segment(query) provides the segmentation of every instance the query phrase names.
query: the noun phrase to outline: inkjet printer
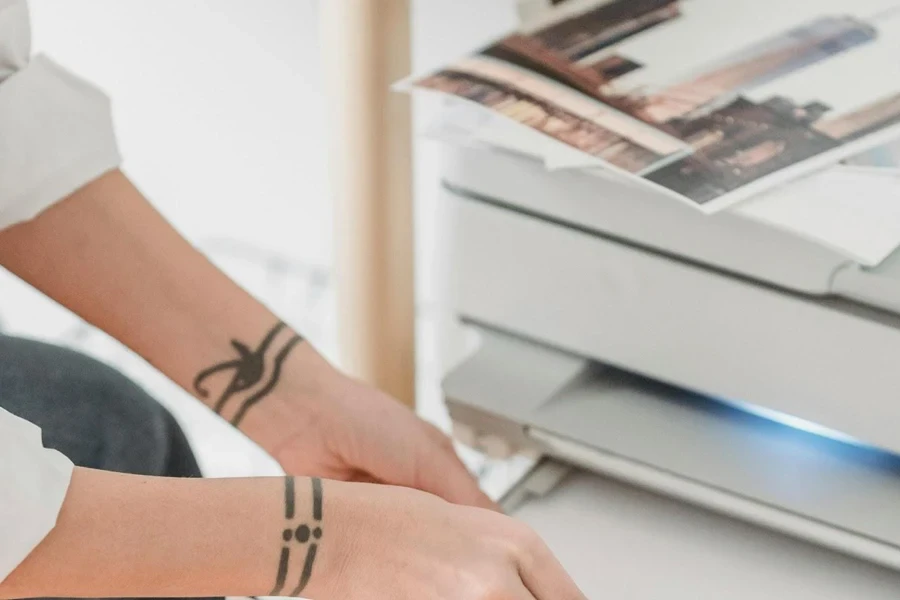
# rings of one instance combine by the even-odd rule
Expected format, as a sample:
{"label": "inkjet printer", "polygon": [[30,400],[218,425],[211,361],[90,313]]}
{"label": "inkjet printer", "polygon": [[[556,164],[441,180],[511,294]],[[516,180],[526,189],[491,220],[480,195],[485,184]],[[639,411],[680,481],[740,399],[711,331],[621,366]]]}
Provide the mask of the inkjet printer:
{"label": "inkjet printer", "polygon": [[441,201],[450,214],[450,282],[455,321],[478,342],[447,374],[442,387],[458,440],[499,458],[522,454],[534,458],[526,474],[503,498],[508,511],[534,524],[591,598],[900,598],[900,253],[867,270],[820,245],[729,212],[710,216],[647,192],[575,171],[549,171],[537,160],[488,148],[456,147],[446,151]]}

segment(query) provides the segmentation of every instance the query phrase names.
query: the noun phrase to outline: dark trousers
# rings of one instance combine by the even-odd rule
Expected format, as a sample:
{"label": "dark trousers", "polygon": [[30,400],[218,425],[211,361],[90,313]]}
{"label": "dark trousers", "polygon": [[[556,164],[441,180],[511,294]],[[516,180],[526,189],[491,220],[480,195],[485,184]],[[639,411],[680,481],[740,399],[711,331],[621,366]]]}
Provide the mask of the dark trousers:
{"label": "dark trousers", "polygon": [[171,414],[138,386],[113,369],[76,352],[42,343],[0,335],[0,407],[41,427],[45,446],[58,450],[79,466],[123,473],[175,477],[201,477],[200,469],[185,435]]}

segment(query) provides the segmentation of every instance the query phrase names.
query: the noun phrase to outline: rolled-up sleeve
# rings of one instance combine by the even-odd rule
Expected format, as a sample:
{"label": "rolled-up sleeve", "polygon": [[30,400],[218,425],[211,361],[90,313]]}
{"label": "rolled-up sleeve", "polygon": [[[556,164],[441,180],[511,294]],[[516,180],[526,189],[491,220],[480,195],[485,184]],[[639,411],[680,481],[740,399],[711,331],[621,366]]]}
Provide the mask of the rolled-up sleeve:
{"label": "rolled-up sleeve", "polygon": [[109,99],[102,91],[71,73],[44,55],[31,56],[28,8],[25,0],[0,0],[0,229],[32,218],[101,175],[119,166],[121,159],[115,135]]}
{"label": "rolled-up sleeve", "polygon": [[57,519],[68,489],[74,467],[70,461],[58,452],[43,447],[40,429],[0,408],[0,583],[4,580],[37,546],[56,525]]}

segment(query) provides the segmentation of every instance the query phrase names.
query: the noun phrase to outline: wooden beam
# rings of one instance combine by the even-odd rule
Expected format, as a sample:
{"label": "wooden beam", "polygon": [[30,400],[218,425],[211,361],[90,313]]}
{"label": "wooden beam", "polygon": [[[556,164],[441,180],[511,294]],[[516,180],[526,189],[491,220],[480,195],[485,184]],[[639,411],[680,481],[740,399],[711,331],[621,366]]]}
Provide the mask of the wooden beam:
{"label": "wooden beam", "polygon": [[321,42],[324,54],[327,103],[331,112],[330,137],[330,181],[335,205],[336,277],[341,367],[347,372],[386,391],[413,408],[415,404],[415,307],[411,135],[411,107],[408,95],[390,91],[390,84],[410,73],[410,0],[324,0],[321,4]]}

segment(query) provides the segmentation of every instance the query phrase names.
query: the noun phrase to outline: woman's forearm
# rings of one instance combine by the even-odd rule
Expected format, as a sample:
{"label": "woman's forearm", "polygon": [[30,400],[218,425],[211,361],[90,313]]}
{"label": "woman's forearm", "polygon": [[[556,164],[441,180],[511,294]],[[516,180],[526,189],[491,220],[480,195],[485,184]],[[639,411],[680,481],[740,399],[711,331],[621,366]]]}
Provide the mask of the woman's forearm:
{"label": "woman's forearm", "polygon": [[218,480],[152,478],[77,469],[56,528],[16,571],[0,585],[0,598],[63,597],[168,597],[273,595],[317,597],[330,573],[337,572],[338,543],[333,533],[331,482],[305,478],[222,479]]}
{"label": "woman's forearm", "polygon": [[259,408],[276,403],[276,396],[282,392],[296,396],[320,387],[336,375],[333,370],[306,342],[193,248],[150,204],[121,172],[114,171],[96,180],[30,221],[0,232],[0,263],[51,297],[121,341],[229,421],[263,440],[272,437],[259,430],[278,420],[278,405],[261,412]]}
{"label": "woman's forearm", "polygon": [[0,582],[0,599],[47,597],[99,597],[296,596],[326,600],[420,599],[425,600],[483,600],[490,598],[541,600],[586,600],[547,547],[530,529],[496,512],[450,504],[429,494],[400,487],[327,481],[305,478],[220,479],[216,480],[150,478],[77,469],[56,528],[6,580]]}

